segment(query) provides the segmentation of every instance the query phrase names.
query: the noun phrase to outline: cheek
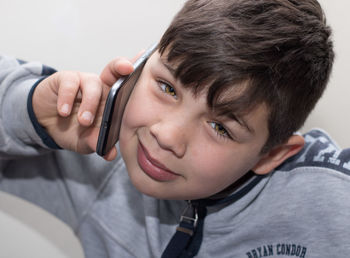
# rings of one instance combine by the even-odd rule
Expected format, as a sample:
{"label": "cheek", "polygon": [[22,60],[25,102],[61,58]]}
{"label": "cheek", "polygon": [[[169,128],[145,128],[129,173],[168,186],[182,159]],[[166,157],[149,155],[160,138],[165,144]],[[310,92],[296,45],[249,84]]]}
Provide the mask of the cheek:
{"label": "cheek", "polygon": [[236,181],[253,167],[258,158],[258,156],[251,151],[237,147],[235,150],[227,150],[223,148],[207,148],[204,146],[195,149],[197,150],[193,152],[193,158],[190,163],[192,164],[192,171],[197,171],[189,175],[200,189],[204,189],[212,194],[221,191]]}
{"label": "cheek", "polygon": [[125,108],[123,116],[120,130],[119,143],[122,156],[126,162],[131,155],[132,157],[132,153],[133,145],[133,138],[135,140],[136,130],[141,122],[140,119],[143,115],[139,112],[142,111],[137,104],[137,87],[135,87],[129,99]]}
{"label": "cheek", "polygon": [[[153,116],[152,111],[155,108],[152,108],[149,94],[142,88],[146,88],[142,85],[137,85],[132,93],[125,109],[122,121],[121,130],[121,138],[125,130],[130,130],[135,129],[139,127],[145,126],[149,123],[149,119]],[[147,83],[146,81],[142,84]]]}
{"label": "cheek", "polygon": [[137,135],[138,129],[146,127],[153,123],[156,116],[155,110],[157,110],[160,108],[155,108],[155,101],[152,101],[152,96],[150,92],[147,88],[151,82],[144,77],[141,77],[139,83],[135,87],[125,108],[122,121],[119,140],[122,155],[124,159],[128,156],[132,156],[136,154],[135,150],[138,143]]}

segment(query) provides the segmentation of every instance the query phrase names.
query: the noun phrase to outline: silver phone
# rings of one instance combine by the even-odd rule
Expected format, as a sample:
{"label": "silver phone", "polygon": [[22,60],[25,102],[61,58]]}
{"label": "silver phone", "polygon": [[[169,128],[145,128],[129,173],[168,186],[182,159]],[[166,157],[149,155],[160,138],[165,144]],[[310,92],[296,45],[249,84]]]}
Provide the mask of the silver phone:
{"label": "silver phone", "polygon": [[121,77],[111,88],[107,97],[99,133],[96,152],[100,155],[103,156],[107,154],[117,142],[119,140],[119,136],[122,119],[125,108],[132,91],[140,75],[145,64],[149,57],[157,48],[157,44],[155,44],[146,51],[134,64],[134,71],[127,76]]}

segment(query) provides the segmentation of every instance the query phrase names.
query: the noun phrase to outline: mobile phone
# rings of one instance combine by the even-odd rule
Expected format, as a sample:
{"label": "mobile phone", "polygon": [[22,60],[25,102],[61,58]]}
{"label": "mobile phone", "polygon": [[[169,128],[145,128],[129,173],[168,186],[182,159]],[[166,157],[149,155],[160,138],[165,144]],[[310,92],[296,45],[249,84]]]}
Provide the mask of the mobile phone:
{"label": "mobile phone", "polygon": [[98,155],[103,156],[109,152],[119,139],[120,128],[125,107],[136,83],[149,56],[154,52],[157,47],[157,43],[148,49],[134,64],[134,69],[132,73],[117,80],[111,88],[107,97],[100,128],[99,133],[96,151]]}

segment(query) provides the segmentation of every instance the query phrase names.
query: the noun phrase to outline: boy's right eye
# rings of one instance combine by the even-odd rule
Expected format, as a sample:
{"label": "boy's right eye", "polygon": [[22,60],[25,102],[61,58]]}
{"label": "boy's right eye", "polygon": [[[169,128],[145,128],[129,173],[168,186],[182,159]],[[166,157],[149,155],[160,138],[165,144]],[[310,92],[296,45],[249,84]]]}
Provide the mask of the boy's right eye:
{"label": "boy's right eye", "polygon": [[158,84],[161,90],[162,91],[167,94],[174,97],[175,98],[177,97],[175,89],[169,84],[163,81],[158,81]]}

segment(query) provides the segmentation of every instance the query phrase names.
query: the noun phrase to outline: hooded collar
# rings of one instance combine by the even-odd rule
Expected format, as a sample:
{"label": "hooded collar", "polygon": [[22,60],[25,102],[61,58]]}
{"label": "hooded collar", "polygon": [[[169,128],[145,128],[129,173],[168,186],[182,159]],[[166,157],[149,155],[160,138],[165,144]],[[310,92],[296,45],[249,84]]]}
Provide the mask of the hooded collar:
{"label": "hooded collar", "polygon": [[202,242],[203,236],[204,221],[207,214],[207,207],[221,205],[229,205],[239,200],[253,189],[266,175],[256,175],[253,171],[249,171],[248,173],[235,183],[223,191],[209,198],[196,200],[188,201],[188,205],[182,215],[178,226],[175,233],[168,244],[162,255],[162,258],[175,258],[179,257],[184,258],[188,258],[193,257],[198,254]]}

